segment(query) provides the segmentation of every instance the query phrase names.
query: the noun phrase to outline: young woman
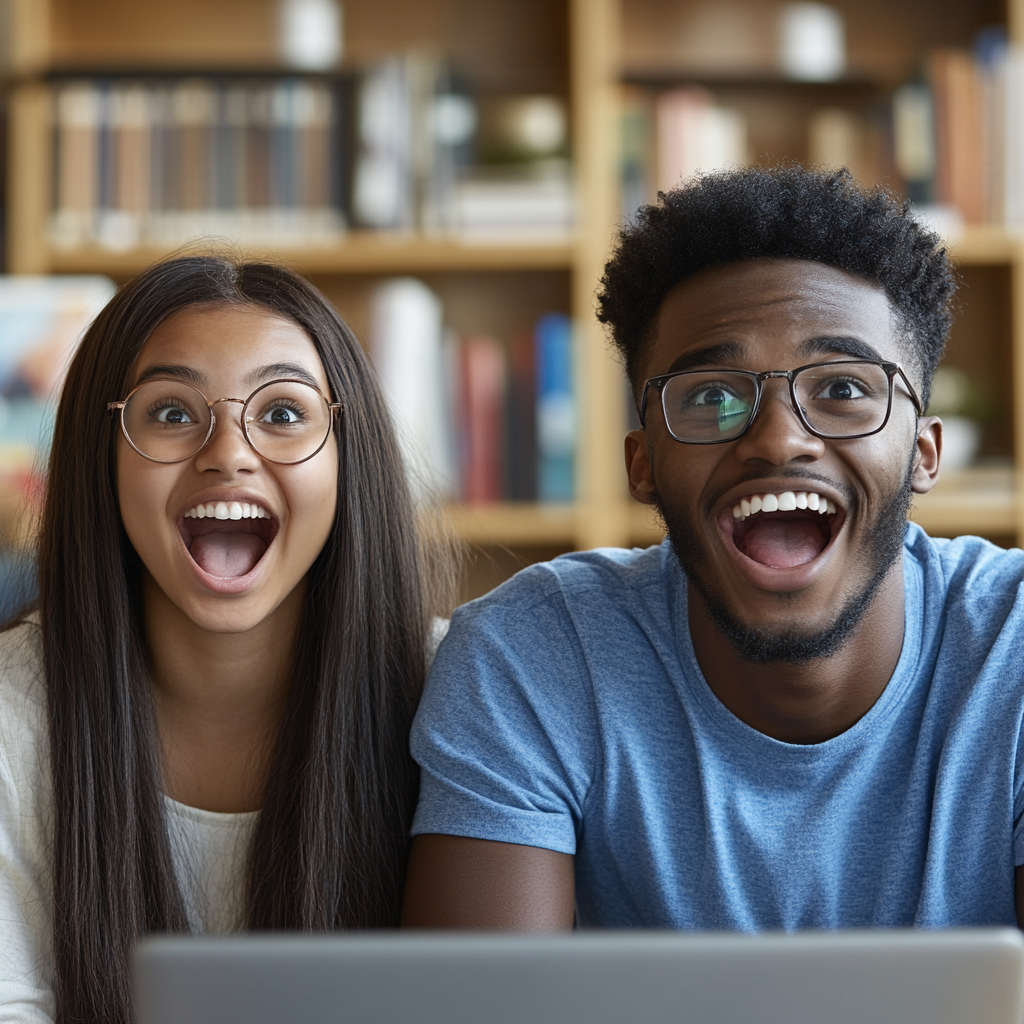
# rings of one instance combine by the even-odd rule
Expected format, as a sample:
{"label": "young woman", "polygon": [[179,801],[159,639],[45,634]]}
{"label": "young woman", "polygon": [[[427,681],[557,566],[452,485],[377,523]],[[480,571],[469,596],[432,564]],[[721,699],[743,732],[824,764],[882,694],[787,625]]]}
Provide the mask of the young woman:
{"label": "young woman", "polygon": [[376,382],[356,339],[317,290],[286,269],[216,257],[184,257],[155,266],[121,290],[89,329],[69,371],[57,417],[39,552],[39,611],[0,636],[0,1021],[128,1022],[130,1014],[128,963],[134,940],[145,933],[279,929],[312,931],[393,926],[397,923],[416,779],[406,739],[425,671],[429,610],[412,508],[393,431]]}

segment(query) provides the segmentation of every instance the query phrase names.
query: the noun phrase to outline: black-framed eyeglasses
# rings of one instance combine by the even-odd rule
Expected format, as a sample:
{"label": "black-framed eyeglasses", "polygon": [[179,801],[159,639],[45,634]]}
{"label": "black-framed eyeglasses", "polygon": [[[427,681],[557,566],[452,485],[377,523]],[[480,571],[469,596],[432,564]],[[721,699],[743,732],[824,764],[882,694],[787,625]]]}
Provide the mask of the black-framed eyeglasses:
{"label": "black-framed eyeglasses", "polygon": [[924,414],[922,404],[903,369],[897,363],[866,360],[846,360],[804,365],[793,370],[772,370],[759,373],[733,369],[715,369],[677,372],[650,378],[645,382],[638,411],[641,426],[645,425],[649,392],[659,390],[666,426],[675,440],[691,444],[715,444],[737,439],[748,429],[760,407],[766,379],[787,379],[792,405],[806,431],[822,439],[849,439],[869,436],[882,430],[890,419],[895,379],[899,377],[919,416]]}
{"label": "black-framed eyeglasses", "polygon": [[147,381],[132,390],[123,401],[107,403],[108,412],[119,411],[122,433],[134,450],[150,461],[167,464],[185,461],[197,455],[212,437],[216,426],[215,406],[225,402],[241,404],[241,425],[246,441],[259,456],[270,462],[287,465],[302,463],[316,455],[327,441],[335,416],[343,410],[343,403],[330,401],[317,387],[298,379],[276,379],[260,386],[245,399],[224,397],[212,402],[197,388],[181,380],[160,378]]}

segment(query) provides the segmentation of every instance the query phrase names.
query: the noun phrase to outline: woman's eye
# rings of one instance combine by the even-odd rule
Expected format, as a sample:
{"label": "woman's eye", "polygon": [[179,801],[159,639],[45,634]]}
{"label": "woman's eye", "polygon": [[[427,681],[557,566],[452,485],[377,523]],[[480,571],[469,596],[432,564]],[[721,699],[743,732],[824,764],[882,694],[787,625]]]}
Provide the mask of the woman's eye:
{"label": "woman's eye", "polygon": [[302,418],[299,412],[294,409],[279,405],[272,407],[265,412],[262,418],[262,422],[274,425],[286,425],[300,422]]}
{"label": "woman's eye", "polygon": [[180,406],[173,405],[164,407],[155,411],[155,418],[157,422],[169,425],[192,424],[194,421],[188,411]]}
{"label": "woman's eye", "polygon": [[829,381],[820,389],[817,398],[831,400],[850,400],[867,397],[864,387],[858,381],[847,379]]}

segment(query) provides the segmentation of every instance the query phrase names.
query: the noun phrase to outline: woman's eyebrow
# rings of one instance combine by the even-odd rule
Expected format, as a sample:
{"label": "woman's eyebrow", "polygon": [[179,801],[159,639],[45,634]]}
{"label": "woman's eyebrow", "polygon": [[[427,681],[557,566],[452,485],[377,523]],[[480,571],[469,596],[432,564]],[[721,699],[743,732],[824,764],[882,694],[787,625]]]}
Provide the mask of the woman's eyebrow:
{"label": "woman's eyebrow", "polygon": [[260,384],[273,379],[288,378],[300,380],[319,390],[320,384],[308,369],[299,364],[289,363],[274,363],[259,367],[249,372],[244,378],[246,385],[255,388]]}
{"label": "woman's eyebrow", "polygon": [[184,380],[197,386],[204,386],[208,383],[205,375],[191,367],[177,364],[155,364],[146,368],[135,380],[135,386],[155,378],[176,378]]}

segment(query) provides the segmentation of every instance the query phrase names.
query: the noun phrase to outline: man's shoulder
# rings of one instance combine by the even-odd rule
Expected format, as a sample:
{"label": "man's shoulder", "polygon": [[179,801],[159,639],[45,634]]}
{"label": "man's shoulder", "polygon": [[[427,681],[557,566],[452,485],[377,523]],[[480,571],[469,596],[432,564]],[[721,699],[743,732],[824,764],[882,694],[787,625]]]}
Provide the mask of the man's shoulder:
{"label": "man's shoulder", "polygon": [[462,607],[459,613],[476,617],[506,614],[512,610],[526,613],[540,605],[556,604],[570,611],[576,606],[597,597],[610,609],[617,604],[631,605],[633,597],[650,588],[663,589],[676,583],[682,575],[667,543],[643,549],[601,548],[561,555],[549,561],[539,562],[525,568],[487,594]]}
{"label": "man's shoulder", "polygon": [[906,538],[905,551],[909,560],[918,566],[923,576],[926,592],[941,587],[947,600],[956,603],[978,603],[982,605],[1016,603],[1024,579],[1024,551],[1018,548],[1006,549],[977,536],[961,536],[951,540],[931,538],[921,527],[911,524]]}

